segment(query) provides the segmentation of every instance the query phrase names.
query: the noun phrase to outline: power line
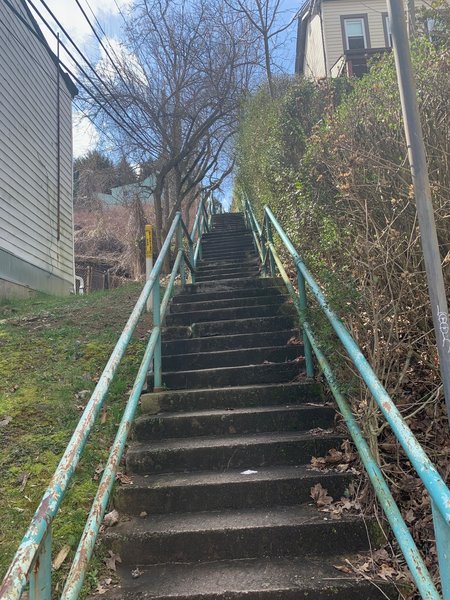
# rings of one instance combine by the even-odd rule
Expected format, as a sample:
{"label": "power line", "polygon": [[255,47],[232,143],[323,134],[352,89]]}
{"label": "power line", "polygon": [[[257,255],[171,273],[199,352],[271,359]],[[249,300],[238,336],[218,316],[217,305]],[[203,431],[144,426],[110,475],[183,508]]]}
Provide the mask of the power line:
{"label": "power line", "polygon": [[[135,141],[139,140],[147,146],[147,141],[136,130],[135,125],[129,122],[117,109],[93,80],[65,44],[61,42],[62,46],[75,64],[104,100],[118,116],[126,126],[130,128],[136,136]],[[111,90],[99,76],[90,62],[71,37],[44,0],[40,0],[41,3],[70,42],[74,47],[78,53],[110,95],[114,96]],[[36,6],[32,0],[27,1],[33,8],[52,35],[56,36],[51,26]],[[126,110],[118,101],[117,104],[126,115]],[[95,100],[95,98],[91,92],[89,95]],[[86,90],[86,86],[79,84]],[[113,121],[117,123],[117,119]]]}
{"label": "power line", "polygon": [[[68,74],[76,81],[79,86],[83,88],[91,99],[115,122],[117,126],[130,135],[129,130],[112,115],[106,107],[99,102],[99,101],[86,86],[73,72],[66,64],[59,60],[58,67],[63,67]],[[39,34],[17,10],[11,3],[9,0],[2,0],[8,7],[24,25],[45,47],[46,45],[45,40]],[[136,143],[138,142],[137,138],[133,138]]]}
{"label": "power line", "polygon": [[[122,82],[132,96],[133,94],[122,74],[110,54],[85,11],[80,2],[80,0],[74,0],[82,13],[90,28],[94,34],[100,45],[102,47]],[[105,38],[107,37],[105,32],[92,9],[87,0],[85,0],[90,10],[93,15],[96,22],[99,27]],[[114,53],[117,60],[119,60],[114,50],[112,49]]]}
{"label": "power line", "polygon": [[[0,23],[0,24],[5,30],[16,42],[28,56],[42,71],[49,79],[52,83],[56,83],[57,79],[54,74],[47,69],[25,45],[11,28],[7,27],[5,22]],[[72,102],[78,112],[79,112],[95,126],[97,130],[101,132],[108,139],[115,144],[118,142],[98,124],[74,99]]]}
{"label": "power line", "polygon": [[[131,97],[133,97],[134,93],[118,67],[115,61],[104,44],[102,39],[98,34],[94,26],[85,11],[79,0],[75,0],[76,3],[83,15],[94,35],[110,61],[114,69]],[[88,7],[105,39],[108,40],[108,37],[92,8],[88,0],[85,0]],[[111,43],[108,41],[109,45],[116,60],[120,63],[120,60]]]}

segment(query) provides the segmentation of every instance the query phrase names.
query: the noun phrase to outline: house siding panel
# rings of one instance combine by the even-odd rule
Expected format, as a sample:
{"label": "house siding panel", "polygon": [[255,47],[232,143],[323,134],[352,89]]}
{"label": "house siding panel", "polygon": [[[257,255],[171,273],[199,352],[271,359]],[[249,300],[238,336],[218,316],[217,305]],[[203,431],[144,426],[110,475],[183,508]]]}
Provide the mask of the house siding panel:
{"label": "house siding panel", "polygon": [[303,70],[305,77],[318,79],[326,76],[324,49],[321,22],[321,16],[317,13],[308,23],[306,31],[306,35],[305,56]]}
{"label": "house siding panel", "polygon": [[[327,75],[329,75],[333,66],[339,58],[343,55],[344,49],[341,21],[341,16],[367,14],[369,28],[370,48],[382,48],[386,47],[385,35],[383,23],[383,15],[388,12],[386,0],[372,0],[369,2],[363,2],[360,0],[323,0],[322,5],[323,28],[325,41],[326,63]],[[416,0],[415,4],[418,10],[427,4],[424,0]]]}
{"label": "house siding panel", "polygon": [[322,4],[324,34],[326,45],[327,67],[327,72],[329,76],[332,67],[344,53],[344,49],[341,22],[341,16],[360,14],[367,14],[368,18],[370,39],[370,46],[373,48],[385,48],[385,42],[382,15],[387,10],[386,5],[386,0],[373,0],[369,3],[363,3],[359,0],[325,0]]}
{"label": "house siding panel", "polygon": [[[57,69],[46,48],[9,9],[5,4],[0,2],[0,251],[11,259],[0,261],[0,278],[45,291],[68,293],[73,287],[74,268],[73,261],[72,152],[71,96],[62,77],[60,81],[61,189],[61,237],[57,241],[57,107],[56,103]],[[31,24],[20,0],[12,0],[13,5]]]}

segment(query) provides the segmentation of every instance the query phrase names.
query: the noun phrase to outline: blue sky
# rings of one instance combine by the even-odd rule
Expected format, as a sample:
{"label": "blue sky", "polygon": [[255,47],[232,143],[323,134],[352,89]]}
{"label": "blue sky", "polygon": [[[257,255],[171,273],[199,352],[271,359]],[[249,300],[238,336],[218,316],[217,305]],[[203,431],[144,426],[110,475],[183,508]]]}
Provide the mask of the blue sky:
{"label": "blue sky", "polygon": [[[95,62],[100,56],[98,42],[93,35],[75,0],[45,0],[50,8],[77,44],[90,59]],[[126,12],[132,4],[133,0],[79,0],[91,20],[95,25],[93,13],[100,23],[108,39],[108,43],[121,43],[123,21],[120,11]],[[94,147],[99,143],[101,134],[74,108],[74,155],[78,157]],[[296,33],[296,22],[283,34],[283,43],[277,50],[275,62],[280,65],[284,72],[292,73],[294,69]],[[287,23],[299,9],[304,0],[282,0],[280,18],[280,22]],[[38,18],[39,23],[51,46],[55,50],[55,39],[46,29]],[[46,12],[43,6],[39,4],[39,9],[49,21],[54,31],[58,31],[58,26]],[[62,60],[71,65],[70,59],[62,53]],[[227,185],[226,196],[230,196],[230,186]],[[103,36],[96,25],[98,33]]]}

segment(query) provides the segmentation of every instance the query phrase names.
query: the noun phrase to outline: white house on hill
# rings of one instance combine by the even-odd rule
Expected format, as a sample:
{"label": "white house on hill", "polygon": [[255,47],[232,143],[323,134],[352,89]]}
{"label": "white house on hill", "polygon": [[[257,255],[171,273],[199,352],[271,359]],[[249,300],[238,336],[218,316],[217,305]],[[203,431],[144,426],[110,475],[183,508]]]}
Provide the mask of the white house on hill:
{"label": "white house on hill", "polygon": [[0,2],[0,297],[28,294],[30,289],[56,294],[69,294],[74,288],[73,218],[72,201],[72,100],[77,91],[67,74],[63,73],[24,0],[5,0]]}
{"label": "white house on hill", "polygon": [[[370,61],[373,57],[391,49],[392,43],[387,5],[386,0],[306,0],[298,15],[298,24],[296,62],[295,70],[297,74],[316,80],[329,77],[350,76],[360,76],[367,72]],[[424,0],[416,0],[410,4],[418,11],[426,4]],[[408,12],[409,3],[405,1],[405,12]]]}

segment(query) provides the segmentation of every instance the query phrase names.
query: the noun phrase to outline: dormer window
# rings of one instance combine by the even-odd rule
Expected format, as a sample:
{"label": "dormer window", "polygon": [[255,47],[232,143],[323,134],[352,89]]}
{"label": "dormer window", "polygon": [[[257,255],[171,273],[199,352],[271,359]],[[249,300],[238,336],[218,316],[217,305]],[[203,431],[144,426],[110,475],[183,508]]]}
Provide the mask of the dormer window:
{"label": "dormer window", "polygon": [[346,50],[352,50],[365,49],[370,47],[367,15],[349,15],[347,16],[341,16],[341,20],[344,48]]}

